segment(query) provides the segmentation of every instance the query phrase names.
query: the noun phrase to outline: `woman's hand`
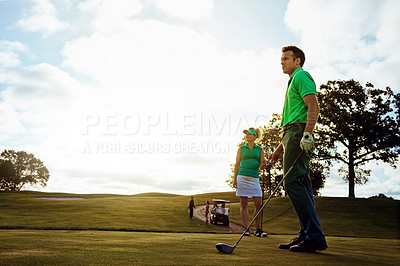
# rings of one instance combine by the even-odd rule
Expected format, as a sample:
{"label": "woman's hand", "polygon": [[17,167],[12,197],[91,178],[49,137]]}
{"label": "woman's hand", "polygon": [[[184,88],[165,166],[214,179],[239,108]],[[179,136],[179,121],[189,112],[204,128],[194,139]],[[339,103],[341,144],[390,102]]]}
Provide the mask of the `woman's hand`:
{"label": "woman's hand", "polygon": [[233,185],[234,188],[237,188],[237,178],[234,178]]}

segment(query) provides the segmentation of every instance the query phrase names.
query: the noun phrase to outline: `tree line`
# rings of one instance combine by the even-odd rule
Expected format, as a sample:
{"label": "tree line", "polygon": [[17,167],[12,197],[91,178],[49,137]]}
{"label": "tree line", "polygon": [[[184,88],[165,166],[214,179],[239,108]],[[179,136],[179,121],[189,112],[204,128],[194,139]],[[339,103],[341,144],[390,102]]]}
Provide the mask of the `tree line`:
{"label": "tree line", "polygon": [[[395,169],[400,152],[400,93],[395,94],[391,88],[377,89],[369,82],[364,87],[358,82],[351,80],[346,81],[336,80],[320,86],[317,95],[320,107],[320,116],[314,132],[316,140],[316,146],[314,154],[310,160],[310,176],[313,187],[314,195],[318,195],[324,184],[334,162],[342,163],[338,173],[348,185],[348,197],[355,198],[355,184],[366,184],[372,170],[365,169],[366,164],[373,161],[386,163]],[[263,136],[255,143],[264,147],[266,159],[281,142],[281,130],[280,126],[281,116],[277,114],[273,114],[269,124],[260,128]],[[260,171],[260,181],[266,192],[270,193],[276,186],[282,178],[281,170],[283,167],[282,160],[268,169],[268,175],[264,171]],[[233,170],[226,182],[232,187],[233,181]],[[238,145],[239,146],[245,143],[244,138]],[[234,169],[234,163],[230,167]],[[280,192],[282,195],[283,187]]]}

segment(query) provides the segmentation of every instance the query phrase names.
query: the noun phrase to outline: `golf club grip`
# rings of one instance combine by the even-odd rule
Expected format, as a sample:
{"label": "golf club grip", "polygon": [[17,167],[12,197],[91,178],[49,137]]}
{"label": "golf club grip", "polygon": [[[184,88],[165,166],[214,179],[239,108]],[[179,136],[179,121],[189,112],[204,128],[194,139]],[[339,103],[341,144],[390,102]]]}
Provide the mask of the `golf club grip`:
{"label": "golf club grip", "polygon": [[245,233],[246,232],[247,232],[259,215],[263,210],[272,197],[276,192],[287,176],[292,170],[293,168],[297,163],[300,159],[301,157],[304,153],[304,151],[302,151],[295,160],[289,169],[283,177],[269,197],[258,212],[254,217],[246,229],[242,234],[238,241],[236,242],[235,247],[240,240],[241,240]]}

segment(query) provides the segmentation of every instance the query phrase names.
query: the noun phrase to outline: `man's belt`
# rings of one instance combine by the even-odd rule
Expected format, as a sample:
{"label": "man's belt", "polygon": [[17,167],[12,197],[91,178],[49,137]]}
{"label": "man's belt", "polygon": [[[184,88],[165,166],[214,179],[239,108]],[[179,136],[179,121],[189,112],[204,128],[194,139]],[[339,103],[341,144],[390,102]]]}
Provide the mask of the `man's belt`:
{"label": "man's belt", "polygon": [[293,127],[305,127],[306,124],[304,123],[294,123],[286,125],[282,128],[283,130],[284,131],[285,131]]}

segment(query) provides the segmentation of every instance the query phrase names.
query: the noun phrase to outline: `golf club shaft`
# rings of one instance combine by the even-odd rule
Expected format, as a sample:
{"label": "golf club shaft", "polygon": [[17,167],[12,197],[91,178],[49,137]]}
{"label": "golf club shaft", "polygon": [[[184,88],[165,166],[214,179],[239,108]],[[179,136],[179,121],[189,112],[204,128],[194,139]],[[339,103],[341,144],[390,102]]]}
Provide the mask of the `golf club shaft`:
{"label": "golf club shaft", "polygon": [[272,197],[276,192],[287,176],[292,170],[301,157],[304,153],[304,151],[302,151],[293,163],[292,165],[283,177],[269,197],[258,212],[254,217],[248,226],[242,234],[238,241],[235,243],[234,247],[236,247],[236,246],[243,237],[246,232],[247,232],[254,222],[258,217]]}

